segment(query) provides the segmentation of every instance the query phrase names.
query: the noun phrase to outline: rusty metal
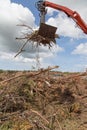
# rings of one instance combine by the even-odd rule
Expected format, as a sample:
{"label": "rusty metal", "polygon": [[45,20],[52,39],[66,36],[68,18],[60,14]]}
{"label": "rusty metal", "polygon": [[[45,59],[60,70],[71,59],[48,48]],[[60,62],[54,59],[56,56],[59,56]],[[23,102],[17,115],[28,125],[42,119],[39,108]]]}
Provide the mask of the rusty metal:
{"label": "rusty metal", "polygon": [[42,23],[41,22],[40,27],[38,33],[40,36],[50,39],[55,39],[55,35],[57,28],[53,26]]}

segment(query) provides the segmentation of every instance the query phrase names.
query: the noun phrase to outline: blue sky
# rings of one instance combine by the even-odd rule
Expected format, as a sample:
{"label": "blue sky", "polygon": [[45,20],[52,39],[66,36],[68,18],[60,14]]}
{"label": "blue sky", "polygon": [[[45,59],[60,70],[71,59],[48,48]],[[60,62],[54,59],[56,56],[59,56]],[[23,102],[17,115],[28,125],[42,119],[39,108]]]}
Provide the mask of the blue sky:
{"label": "blue sky", "polygon": [[[57,44],[51,48],[51,50],[50,51],[48,47],[40,46],[39,49],[39,55],[37,49],[34,44],[34,48],[33,49],[31,43],[28,43],[25,48],[25,52],[21,53],[17,58],[14,58],[15,55],[23,44],[24,44],[24,41],[18,41],[14,39],[18,36],[20,37],[22,34],[20,33],[24,31],[24,28],[22,28],[15,25],[20,24],[25,24],[32,27],[33,29],[37,29],[39,25],[40,20],[39,15],[39,13],[35,6],[35,3],[39,0],[32,0],[34,1],[28,0],[0,0],[0,13],[1,11],[0,20],[0,69],[11,70],[27,70],[31,69],[36,66],[36,58],[38,54],[39,56],[40,67],[44,67],[45,68],[49,66],[53,66],[56,65],[60,66],[58,70],[65,71],[84,71],[87,67],[87,35],[83,33],[83,31],[77,27],[76,28],[76,23],[71,19],[67,17],[64,13],[57,10],[55,10],[51,8],[47,8],[46,23],[50,25],[55,26],[58,28],[56,33],[60,35],[60,39],[56,39]],[[62,0],[48,0],[51,2],[65,6],[69,7],[70,9],[75,10],[80,14],[84,21],[87,21],[87,0],[77,0],[77,2],[73,0],[66,0],[68,1]]]}

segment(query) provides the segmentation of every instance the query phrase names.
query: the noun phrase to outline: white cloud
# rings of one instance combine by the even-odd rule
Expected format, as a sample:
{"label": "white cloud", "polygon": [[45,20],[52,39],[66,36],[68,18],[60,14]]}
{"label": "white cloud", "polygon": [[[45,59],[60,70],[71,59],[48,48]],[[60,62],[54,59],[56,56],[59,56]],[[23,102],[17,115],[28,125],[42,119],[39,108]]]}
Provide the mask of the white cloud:
{"label": "white cloud", "polygon": [[[23,28],[16,25],[21,23],[21,20],[23,24],[25,24],[31,26],[32,28],[36,26],[35,23],[35,18],[32,13],[29,9],[24,7],[20,4],[13,3],[12,4],[10,0],[4,0],[6,1],[0,0],[0,13],[1,11],[0,18],[0,53],[0,58],[3,59],[8,59],[18,61],[29,62],[33,62],[36,57],[36,55],[38,51],[36,48],[35,44],[32,49],[32,42],[28,43],[25,47],[25,52],[23,52],[20,56],[15,59],[14,60],[14,56],[20,48],[24,43],[24,41],[22,42],[15,40],[16,37],[20,37],[21,31],[23,31]],[[41,46],[43,47],[39,47],[39,50],[40,60],[44,60],[41,58],[52,57],[52,52],[48,50],[50,49],[47,47]],[[57,45],[55,46],[57,47],[53,47],[53,50],[55,50],[55,53],[62,51],[62,48]]]}
{"label": "white cloud", "polygon": [[31,50],[31,47],[27,46],[30,48],[25,47],[25,51],[17,57],[16,58],[14,57],[16,53],[14,52],[9,52],[11,53],[0,51],[0,58],[3,59],[9,59],[17,61],[19,58],[19,62],[21,58],[23,61],[22,57],[23,58],[27,57],[25,58],[30,60],[29,61],[37,57],[35,56],[38,55],[40,56],[41,59],[41,57],[44,58],[48,57],[49,58],[55,55],[59,52],[63,51],[63,48],[62,48],[57,45],[53,45],[53,47],[49,49],[49,47],[45,46],[41,46],[37,48],[35,45]]}
{"label": "white cloud", "polygon": [[[58,12],[58,15],[55,17],[48,18],[50,19],[46,22],[49,24],[54,25],[57,27],[58,27],[58,34],[60,34],[62,36],[66,36],[72,38],[78,38],[76,39],[81,38],[87,38],[87,37],[80,28],[75,26],[77,26],[75,22],[62,13],[58,10],[59,11],[55,10]],[[65,6],[69,8],[78,12],[84,21],[87,21],[87,0],[82,0],[84,1],[80,0],[77,0],[75,3],[75,0],[66,1],[64,0],[60,1],[62,0],[49,0],[49,1],[60,5]],[[54,10],[50,8],[49,10],[48,8],[48,15],[53,15]]]}
{"label": "white cloud", "polygon": [[47,15],[52,16],[54,12],[58,12],[56,9],[50,8],[48,6],[47,11]]}
{"label": "white cloud", "polygon": [[64,13],[60,13],[60,14],[53,18],[54,17],[48,19],[50,20],[47,21],[47,25],[48,24],[58,27],[57,32],[59,35],[63,36],[67,37],[66,36],[71,38],[75,38],[79,39],[80,38],[85,37],[82,31],[77,27],[76,26],[76,25],[73,21],[72,19],[68,18],[67,17]]}
{"label": "white cloud", "polygon": [[16,3],[11,3],[10,0],[4,0],[6,1],[1,0],[0,3],[0,51],[11,51],[13,52],[18,50],[16,49],[20,46],[15,39],[19,34],[19,33],[21,30],[21,28],[17,26],[16,25],[20,23],[20,20],[27,23],[28,23],[28,21],[30,26],[34,26],[34,21],[35,19],[33,15],[28,9],[29,8],[25,8],[21,5],[15,4]]}
{"label": "white cloud", "polygon": [[[20,70],[20,66],[24,68],[29,67],[36,64],[36,55],[37,57],[39,52],[39,58],[41,66],[46,67],[46,66],[55,64],[59,62],[62,62],[63,65],[63,63],[61,57],[58,61],[56,60],[58,57],[58,53],[64,50],[64,49],[57,45],[52,47],[52,48],[50,51],[48,47],[40,46],[38,50],[35,46],[35,44],[33,48],[32,46],[32,42],[28,43],[25,47],[24,50],[26,50],[22,53],[16,58],[13,57],[24,43],[24,41],[22,42],[15,40],[16,37],[20,37],[21,33],[22,31],[23,33],[23,28],[15,25],[22,23],[23,23],[28,25],[34,28],[35,26],[36,28],[35,22],[35,18],[31,11],[28,8],[24,7],[20,4],[15,3],[11,3],[11,0],[0,0],[0,62],[3,61],[0,64],[0,68],[2,63],[2,68],[4,66],[3,64],[4,62],[6,68],[7,62],[10,69],[10,62],[12,68],[17,68],[17,64],[18,65]],[[47,23],[58,27],[57,33],[62,36],[73,38],[82,38],[86,37],[79,28],[75,28],[75,23],[64,14],[59,11],[55,10],[56,11],[58,12],[58,15],[53,15],[54,10],[51,8],[48,9],[48,14],[50,17],[47,22]],[[54,2],[58,4],[66,6],[72,9],[77,10],[86,21],[87,21],[86,12],[87,14],[87,1],[85,0],[77,0],[77,2],[74,0],[68,1],[62,0],[50,0],[48,1]],[[78,46],[73,52],[73,54],[77,54],[75,53],[82,48],[78,49]],[[84,48],[86,55],[86,48],[87,44],[85,44],[85,47],[81,47]],[[81,51],[80,51],[80,55],[81,53]]]}
{"label": "white cloud", "polygon": [[87,43],[82,43],[78,45],[72,53],[73,54],[74,54],[87,55]]}
{"label": "white cloud", "polygon": [[[87,6],[87,0],[76,0],[78,1],[72,0],[67,0],[69,1],[61,0],[49,0],[49,1],[60,5],[65,6],[73,10],[75,10],[81,13],[82,15],[82,12],[85,12],[86,14]],[[85,13],[85,18],[86,16],[86,15]],[[84,9],[85,10],[83,10],[83,9]],[[86,19],[87,19],[87,18],[86,18]]]}
{"label": "white cloud", "polygon": [[0,52],[0,57],[1,59],[10,60],[16,62],[22,62],[26,63],[27,62],[31,62],[35,60],[33,60],[28,58],[24,58],[24,57],[20,55],[19,57],[14,58],[15,53],[12,53]]}

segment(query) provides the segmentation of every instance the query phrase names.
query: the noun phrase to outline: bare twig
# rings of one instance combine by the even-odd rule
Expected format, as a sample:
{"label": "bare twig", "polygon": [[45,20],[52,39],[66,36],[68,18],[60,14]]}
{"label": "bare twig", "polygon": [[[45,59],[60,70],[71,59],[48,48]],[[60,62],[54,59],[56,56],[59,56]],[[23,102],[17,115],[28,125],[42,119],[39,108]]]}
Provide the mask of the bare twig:
{"label": "bare twig", "polygon": [[76,79],[81,78],[81,76],[86,76],[87,74],[85,71],[84,73],[76,74],[72,75],[67,77],[66,79],[71,79],[69,78]]}
{"label": "bare twig", "polygon": [[23,24],[17,24],[17,26],[21,26],[26,27],[32,30],[33,32],[33,30],[30,26]]}
{"label": "bare twig", "polygon": [[10,113],[7,115],[0,117],[0,121],[4,121],[9,119],[10,117],[11,119],[11,116],[19,114],[17,115],[21,115],[21,112],[19,111],[11,113]]}
{"label": "bare twig", "polygon": [[51,70],[59,67],[60,66],[52,66],[54,67],[49,67],[46,69],[42,69],[38,72],[34,74],[33,73],[27,74],[21,74],[14,77],[12,77],[3,81],[0,82],[1,85],[4,83],[12,80],[23,76],[28,76],[32,77],[36,76],[45,72],[47,72]]}
{"label": "bare twig", "polygon": [[29,38],[22,46],[14,57],[17,57],[23,50],[23,49],[29,40]]}
{"label": "bare twig", "polygon": [[59,126],[60,130],[63,130],[57,118],[56,119],[57,123]]}
{"label": "bare twig", "polygon": [[36,114],[45,121],[46,124],[49,124],[49,121],[45,118],[38,112],[34,110],[31,109],[31,113],[32,112]]}

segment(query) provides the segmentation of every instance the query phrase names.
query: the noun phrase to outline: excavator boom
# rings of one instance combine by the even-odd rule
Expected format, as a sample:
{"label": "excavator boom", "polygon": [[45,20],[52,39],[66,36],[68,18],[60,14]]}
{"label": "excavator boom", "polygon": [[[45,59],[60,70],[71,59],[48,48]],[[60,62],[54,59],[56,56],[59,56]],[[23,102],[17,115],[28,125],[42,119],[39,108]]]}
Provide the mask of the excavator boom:
{"label": "excavator boom", "polygon": [[72,10],[64,6],[63,6],[46,1],[42,0],[39,2],[41,2],[41,6],[45,8],[45,7],[49,7],[62,11],[66,14],[67,14],[67,16],[72,18],[76,23],[83,31],[86,35],[87,33],[87,26],[85,22],[83,20],[79,14],[80,13],[75,12],[77,11],[72,11]]}
{"label": "excavator boom", "polygon": [[43,4],[45,7],[49,7],[62,11],[67,14],[67,16],[72,18],[83,31],[83,32],[87,34],[87,27],[86,23],[82,20],[81,16],[75,11],[73,11],[70,9],[66,7],[56,4],[46,1],[44,1]]}

